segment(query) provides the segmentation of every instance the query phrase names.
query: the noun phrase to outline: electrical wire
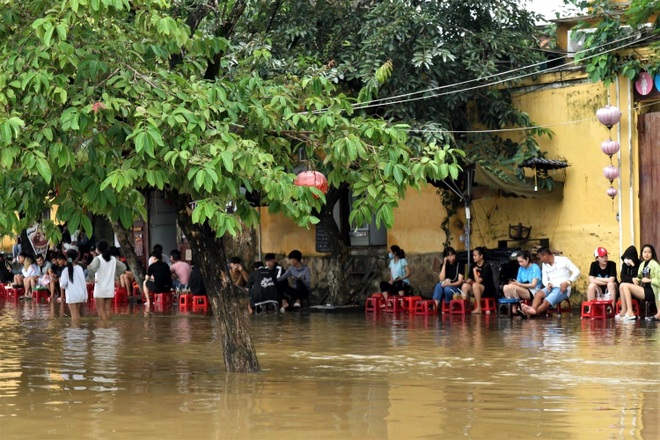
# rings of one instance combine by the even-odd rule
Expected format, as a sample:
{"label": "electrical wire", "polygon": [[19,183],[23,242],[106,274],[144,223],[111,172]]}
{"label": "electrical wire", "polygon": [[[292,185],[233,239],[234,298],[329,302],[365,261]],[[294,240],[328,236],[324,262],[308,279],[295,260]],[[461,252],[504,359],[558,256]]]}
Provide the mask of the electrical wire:
{"label": "electrical wire", "polygon": [[[543,60],[543,61],[529,65],[520,67],[503,72],[496,73],[479,78],[472,79],[456,83],[435,87],[413,92],[387,97],[374,99],[363,103],[358,103],[354,104],[354,107],[390,100],[403,98],[416,95],[459,86],[475,82],[484,81],[490,79],[524,70],[546,64],[549,60]],[[626,37],[588,49],[583,50],[576,52],[576,55],[583,52],[597,50],[609,45],[618,43],[635,37],[635,35],[631,35]]]}
{"label": "electrical wire", "polygon": [[653,37],[653,35],[648,36],[614,48],[585,57],[578,61],[574,60],[569,62],[564,65],[533,72],[485,84],[481,84],[476,86],[440,93],[403,100],[389,102],[385,102],[381,104],[356,105],[352,106],[354,110],[360,110],[375,107],[384,107],[397,104],[414,102],[419,100],[465,92],[492,86],[531,76],[547,73],[564,68],[568,65],[577,64],[583,61],[630,46]]}
{"label": "electrical wire", "polygon": [[[424,133],[435,133],[458,134],[472,134],[495,133],[515,131],[526,131],[536,129],[540,129],[574,124],[582,122],[595,120],[596,116],[593,117],[551,124],[537,125],[525,127],[517,127],[501,129],[479,130],[472,130],[460,131],[456,130],[426,129],[408,129],[407,132]],[[647,107],[653,106],[660,103],[660,100],[637,106],[636,109],[641,109]]]}

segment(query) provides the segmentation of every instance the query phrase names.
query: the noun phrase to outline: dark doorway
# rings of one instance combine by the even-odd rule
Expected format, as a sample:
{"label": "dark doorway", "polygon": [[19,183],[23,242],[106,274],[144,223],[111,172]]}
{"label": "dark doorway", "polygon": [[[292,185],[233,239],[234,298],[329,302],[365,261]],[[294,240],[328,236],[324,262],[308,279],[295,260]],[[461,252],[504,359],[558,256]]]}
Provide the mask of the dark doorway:
{"label": "dark doorway", "polygon": [[640,115],[638,127],[639,137],[639,174],[640,186],[639,194],[640,212],[641,244],[650,243],[656,245],[660,244],[660,224],[655,217],[660,210],[660,168],[660,112]]}

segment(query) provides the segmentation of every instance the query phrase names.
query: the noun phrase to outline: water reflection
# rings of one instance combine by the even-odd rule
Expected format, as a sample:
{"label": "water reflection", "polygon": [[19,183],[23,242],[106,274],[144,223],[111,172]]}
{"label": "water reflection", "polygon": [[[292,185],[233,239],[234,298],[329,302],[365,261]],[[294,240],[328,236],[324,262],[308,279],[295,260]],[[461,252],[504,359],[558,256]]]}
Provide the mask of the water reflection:
{"label": "water reflection", "polygon": [[657,329],[644,323],[625,325],[608,321],[582,321],[577,316],[526,321],[502,319],[489,315],[478,317],[427,317],[309,314],[261,315],[253,318],[253,335],[264,372],[252,375],[225,374],[214,322],[209,315],[165,310],[144,314],[141,308],[123,307],[106,328],[88,313],[75,329],[57,306],[0,303],[0,427],[0,438],[196,438],[230,439],[365,438],[369,439],[533,437],[550,438],[659,438],[659,362]]}

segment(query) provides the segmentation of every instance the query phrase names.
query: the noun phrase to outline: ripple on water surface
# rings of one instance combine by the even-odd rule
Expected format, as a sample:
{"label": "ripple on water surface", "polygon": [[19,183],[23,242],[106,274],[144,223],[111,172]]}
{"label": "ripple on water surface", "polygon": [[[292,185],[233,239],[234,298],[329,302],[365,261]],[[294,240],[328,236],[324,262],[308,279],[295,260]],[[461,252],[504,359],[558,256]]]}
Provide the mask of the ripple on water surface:
{"label": "ripple on water surface", "polygon": [[145,315],[140,308],[126,308],[105,328],[93,317],[85,317],[77,329],[48,305],[0,304],[0,420],[1,438],[83,438],[384,438],[493,437],[493,433],[505,433],[512,438],[660,438],[657,419],[660,358],[656,328],[639,322],[633,325],[578,320],[577,316],[526,321],[502,319],[492,316],[470,317],[426,317],[311,314],[260,315],[252,318],[252,336],[263,372],[258,374],[227,374],[224,370],[215,322],[210,316],[167,311]]}

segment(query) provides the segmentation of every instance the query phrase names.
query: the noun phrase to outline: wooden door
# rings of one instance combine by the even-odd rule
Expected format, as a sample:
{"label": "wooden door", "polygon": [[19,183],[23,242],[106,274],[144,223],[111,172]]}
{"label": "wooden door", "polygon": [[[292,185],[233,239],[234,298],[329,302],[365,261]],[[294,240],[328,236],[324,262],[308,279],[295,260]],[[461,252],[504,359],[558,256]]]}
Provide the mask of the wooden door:
{"label": "wooden door", "polygon": [[641,244],[650,243],[660,250],[660,203],[660,112],[640,115],[638,128],[639,134],[639,174],[640,186],[639,190],[641,239]]}

